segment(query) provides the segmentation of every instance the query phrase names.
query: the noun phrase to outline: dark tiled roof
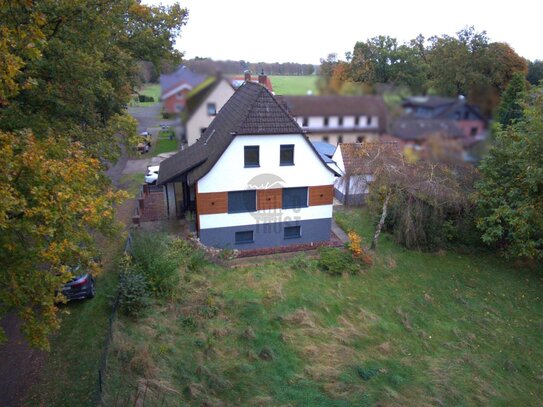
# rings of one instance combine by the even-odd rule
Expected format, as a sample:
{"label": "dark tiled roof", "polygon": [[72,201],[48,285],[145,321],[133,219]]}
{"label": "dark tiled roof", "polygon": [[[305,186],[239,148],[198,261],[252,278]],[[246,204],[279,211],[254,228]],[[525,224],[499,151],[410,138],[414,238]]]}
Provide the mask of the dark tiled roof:
{"label": "dark tiled roof", "polygon": [[403,103],[401,103],[405,106],[417,106],[433,108],[454,103],[458,100],[452,98],[437,96],[413,96],[405,99]]}
{"label": "dark tiled roof", "polygon": [[375,143],[351,143],[341,144],[337,147],[340,148],[346,174],[355,175],[363,174],[366,175],[372,174],[375,170],[377,163],[381,156],[393,153],[395,151],[399,151],[398,145],[394,142],[379,142]]}
{"label": "dark tiled roof", "polygon": [[391,128],[391,133],[393,136],[406,141],[420,141],[424,140],[429,136],[433,134],[439,134],[447,138],[459,138],[464,137],[464,133],[455,120],[447,119],[426,119],[400,118],[393,122]]}
{"label": "dark tiled roof", "polygon": [[278,98],[285,106],[289,113],[296,117],[323,116],[375,116],[379,117],[379,129],[384,132],[386,128],[387,108],[382,97],[373,95],[357,96],[325,95],[323,96],[279,96]]}
{"label": "dark tiled roof", "polygon": [[193,87],[197,85],[205,80],[205,76],[200,74],[195,73],[185,66],[181,65],[176,71],[170,74],[165,74],[161,75],[159,79],[162,91],[160,95],[163,95],[178,85],[183,83],[187,83]]}
{"label": "dark tiled roof", "polygon": [[184,174],[191,185],[208,173],[218,160],[236,135],[303,134],[302,130],[296,122],[275,99],[266,88],[258,84],[246,83],[240,87],[222,108],[210,125],[195,144],[165,160],[161,164],[159,173],[158,184],[164,184]]}

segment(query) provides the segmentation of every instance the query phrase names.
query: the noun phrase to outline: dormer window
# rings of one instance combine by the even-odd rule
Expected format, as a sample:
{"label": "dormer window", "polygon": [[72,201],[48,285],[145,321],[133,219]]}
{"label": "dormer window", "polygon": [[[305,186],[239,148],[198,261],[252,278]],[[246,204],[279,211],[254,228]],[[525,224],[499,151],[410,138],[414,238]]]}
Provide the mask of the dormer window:
{"label": "dormer window", "polygon": [[216,104],[214,103],[208,103],[207,106],[207,114],[210,116],[215,116],[217,113]]}
{"label": "dormer window", "polygon": [[247,167],[259,167],[259,146],[245,146],[244,149],[244,166]]}
{"label": "dormer window", "polygon": [[294,165],[294,145],[281,145],[280,148],[280,164],[281,166],[285,166]]}

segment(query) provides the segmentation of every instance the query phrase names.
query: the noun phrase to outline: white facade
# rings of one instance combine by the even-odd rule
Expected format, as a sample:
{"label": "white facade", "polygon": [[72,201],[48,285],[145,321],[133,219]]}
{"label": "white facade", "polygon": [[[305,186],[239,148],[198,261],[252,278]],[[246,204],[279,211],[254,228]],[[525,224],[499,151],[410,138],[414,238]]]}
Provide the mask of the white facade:
{"label": "white facade", "polygon": [[[306,118],[302,117],[296,117],[296,120],[301,127],[310,131],[327,129],[340,131],[345,130],[354,131],[358,130],[362,131],[367,130],[377,130],[379,127],[379,118],[376,116],[368,116],[362,115],[360,116],[328,116],[328,124],[325,124],[325,117],[321,116],[310,116]],[[358,117],[358,124],[356,124],[356,117]],[[308,121],[306,125],[304,125],[304,121]],[[340,119],[343,122],[340,124]]]}
{"label": "white facade", "polygon": [[[234,90],[226,80],[220,80],[220,81],[213,90],[191,115],[186,124],[186,139],[189,146],[195,143],[198,138],[200,138],[203,129],[207,128],[220,110],[229,99],[234,94]],[[216,108],[216,114],[211,116],[208,112],[208,104],[213,103]]]}
{"label": "white facade", "polygon": [[[320,186],[334,184],[334,175],[320,159],[303,134],[294,135],[246,136],[236,136],[232,142],[208,174],[198,181],[198,193],[239,191],[244,190]],[[260,223],[269,223],[332,218],[333,204],[291,209],[277,209],[246,213],[200,215],[200,229],[208,229]],[[259,167],[244,168],[244,146],[259,146]],[[294,145],[294,165],[280,166],[280,145]]]}

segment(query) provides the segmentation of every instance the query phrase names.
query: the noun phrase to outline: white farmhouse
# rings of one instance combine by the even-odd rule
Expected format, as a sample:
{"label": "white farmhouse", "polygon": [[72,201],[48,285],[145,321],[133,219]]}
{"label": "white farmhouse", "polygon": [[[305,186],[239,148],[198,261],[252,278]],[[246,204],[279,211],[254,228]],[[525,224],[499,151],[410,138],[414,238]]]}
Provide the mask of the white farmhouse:
{"label": "white farmhouse", "polygon": [[203,244],[220,248],[250,249],[325,241],[330,240],[335,172],[329,168],[310,142],[296,121],[291,117],[266,88],[258,84],[248,82],[241,86],[223,107],[196,143],[161,163],[158,184],[166,186],[165,191],[169,215],[180,217],[190,212],[195,214],[197,233]]}

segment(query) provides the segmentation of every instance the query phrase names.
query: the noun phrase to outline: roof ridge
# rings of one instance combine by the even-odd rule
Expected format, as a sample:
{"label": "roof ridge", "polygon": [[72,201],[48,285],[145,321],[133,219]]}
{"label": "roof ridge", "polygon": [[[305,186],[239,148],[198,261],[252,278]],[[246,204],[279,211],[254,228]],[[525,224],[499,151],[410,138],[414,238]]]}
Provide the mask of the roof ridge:
{"label": "roof ridge", "polygon": [[252,104],[251,105],[249,110],[248,108],[244,116],[240,119],[238,123],[236,123],[236,128],[235,133],[238,133],[243,123],[245,123],[246,119],[248,118],[250,113],[254,110],[256,106],[256,102],[259,98],[262,92],[262,89],[266,89],[262,86],[251,82],[246,82],[240,86],[240,89],[246,86],[252,87],[253,86],[259,86],[259,91],[254,99]]}

